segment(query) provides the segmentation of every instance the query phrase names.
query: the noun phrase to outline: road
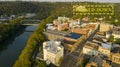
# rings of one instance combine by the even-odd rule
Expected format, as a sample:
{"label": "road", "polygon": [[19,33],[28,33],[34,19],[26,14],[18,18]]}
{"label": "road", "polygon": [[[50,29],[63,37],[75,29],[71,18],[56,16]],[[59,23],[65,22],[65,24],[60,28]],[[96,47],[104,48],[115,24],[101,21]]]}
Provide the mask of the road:
{"label": "road", "polygon": [[72,52],[71,52],[66,56],[65,56],[63,61],[60,67],[78,67],[78,63],[77,65],[78,60],[82,55],[81,54],[83,47],[87,41],[91,41],[93,37],[96,33],[98,30],[98,29],[94,31],[93,34],[90,35],[83,43],[78,46],[78,48],[77,48]]}

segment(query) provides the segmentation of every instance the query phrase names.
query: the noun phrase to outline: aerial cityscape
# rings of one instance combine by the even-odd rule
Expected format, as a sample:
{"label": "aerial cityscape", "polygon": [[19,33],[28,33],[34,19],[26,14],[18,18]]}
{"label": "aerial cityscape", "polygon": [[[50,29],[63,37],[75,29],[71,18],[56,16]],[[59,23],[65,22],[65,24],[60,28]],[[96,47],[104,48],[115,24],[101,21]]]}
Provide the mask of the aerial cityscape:
{"label": "aerial cityscape", "polygon": [[109,0],[94,1],[88,0],[79,1],[79,3],[77,0],[71,1],[67,0],[63,1],[55,0],[57,1],[45,0],[29,0],[31,1],[25,0],[1,0],[0,3],[0,67],[120,67],[120,4],[118,0],[109,1]]}

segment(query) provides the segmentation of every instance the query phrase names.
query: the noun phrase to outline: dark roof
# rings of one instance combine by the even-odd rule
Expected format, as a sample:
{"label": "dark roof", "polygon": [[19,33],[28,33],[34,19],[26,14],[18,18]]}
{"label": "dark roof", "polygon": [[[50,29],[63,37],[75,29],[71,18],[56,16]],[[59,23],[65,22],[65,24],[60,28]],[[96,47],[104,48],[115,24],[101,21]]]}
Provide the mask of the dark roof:
{"label": "dark roof", "polygon": [[63,40],[64,43],[69,44],[74,44],[76,42],[65,40]]}
{"label": "dark roof", "polygon": [[83,34],[71,33],[68,35],[64,37],[68,37],[73,39],[77,39],[81,37],[82,35]]}
{"label": "dark roof", "polygon": [[99,50],[98,49],[98,44],[96,43],[91,42],[87,42],[84,47],[91,49]]}
{"label": "dark roof", "polygon": [[102,59],[98,56],[94,56],[90,58],[89,63],[93,62],[97,63],[98,67],[102,67]]}
{"label": "dark roof", "polygon": [[49,33],[57,35],[64,36],[68,34],[67,32],[54,30],[46,30],[45,33]]}
{"label": "dark roof", "polygon": [[115,47],[112,49],[112,53],[120,53],[120,47]]}

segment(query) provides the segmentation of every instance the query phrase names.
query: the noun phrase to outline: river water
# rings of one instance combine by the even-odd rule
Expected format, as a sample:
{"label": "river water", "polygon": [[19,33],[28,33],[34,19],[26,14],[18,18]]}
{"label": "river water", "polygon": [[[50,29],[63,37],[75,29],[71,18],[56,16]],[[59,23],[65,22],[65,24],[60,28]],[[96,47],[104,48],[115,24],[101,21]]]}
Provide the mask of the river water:
{"label": "river water", "polygon": [[13,65],[18,58],[21,52],[24,48],[25,47],[28,40],[30,36],[33,32],[31,31],[33,31],[38,27],[36,26],[29,26],[25,27],[21,30],[19,32],[19,29],[17,33],[16,31],[16,34],[13,36],[9,38],[1,44],[0,45],[0,67],[13,67]]}

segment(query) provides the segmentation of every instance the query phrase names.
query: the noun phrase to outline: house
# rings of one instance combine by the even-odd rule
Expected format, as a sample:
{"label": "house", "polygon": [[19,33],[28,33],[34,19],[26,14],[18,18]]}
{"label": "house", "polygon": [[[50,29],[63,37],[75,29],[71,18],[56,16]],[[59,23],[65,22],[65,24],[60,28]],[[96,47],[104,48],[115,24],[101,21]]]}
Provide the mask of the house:
{"label": "house", "polygon": [[111,53],[111,46],[112,48],[111,44],[105,43],[101,43],[99,46],[98,50],[100,53],[101,54],[105,56],[110,57]]}
{"label": "house", "polygon": [[103,59],[99,56],[92,56],[89,61],[85,67],[111,67],[110,63]]}
{"label": "house", "polygon": [[48,30],[48,29],[44,31],[44,33],[47,39],[52,40],[61,39],[65,38],[63,37],[69,34],[69,33],[63,31],[53,30]]}
{"label": "house", "polygon": [[91,31],[91,30],[86,29],[82,28],[84,29],[80,28],[77,28],[73,27],[72,30],[72,32],[85,35],[87,37],[90,35]]}
{"label": "house", "polygon": [[82,21],[86,22],[90,22],[90,18],[89,17],[85,17],[81,19],[83,20]]}
{"label": "house", "polygon": [[52,63],[57,66],[59,66],[62,58],[63,58],[64,52],[64,47],[62,46],[60,41],[46,41],[48,42],[43,42],[43,50],[44,60],[48,63]]}
{"label": "house", "polygon": [[120,38],[120,30],[114,30],[112,33],[112,34],[116,40],[117,39]]}
{"label": "house", "polygon": [[96,30],[98,28],[98,24],[94,23],[90,23],[86,25],[85,28],[88,29]]}
{"label": "house", "polygon": [[83,52],[82,50],[83,54],[92,55],[98,55],[98,46],[99,48],[98,44],[91,42],[87,42],[83,48]]}
{"label": "house", "polygon": [[120,64],[120,46],[116,47],[114,47],[111,52],[112,52],[111,56],[112,54],[112,62],[118,64]]}
{"label": "house", "polygon": [[59,31],[63,30],[68,29],[68,23],[61,23],[63,24],[58,24],[58,31]]}
{"label": "house", "polygon": [[105,32],[110,31],[110,25],[105,23],[101,23],[100,26],[100,30],[98,31],[102,32]]}

